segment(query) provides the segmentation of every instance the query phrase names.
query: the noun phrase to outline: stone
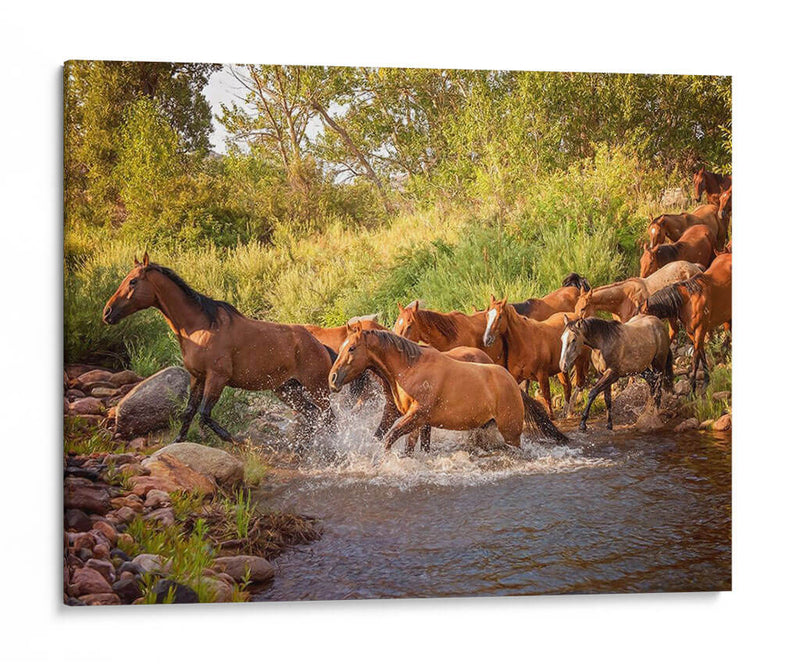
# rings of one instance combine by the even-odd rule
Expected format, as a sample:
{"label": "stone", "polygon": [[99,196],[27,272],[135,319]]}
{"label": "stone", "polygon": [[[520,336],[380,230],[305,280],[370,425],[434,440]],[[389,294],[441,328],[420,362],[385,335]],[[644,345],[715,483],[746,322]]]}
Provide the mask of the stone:
{"label": "stone", "polygon": [[124,370],[113,374],[106,380],[117,388],[124,386],[122,385],[134,384],[142,381],[142,377],[130,370]]}
{"label": "stone", "polygon": [[124,496],[120,496],[112,499],[111,502],[112,506],[118,509],[122,507],[128,507],[135,512],[140,513],[143,511],[144,507],[143,503],[140,497],[134,493],[131,493]]}
{"label": "stone", "polygon": [[683,421],[675,427],[674,432],[682,432],[690,430],[694,430],[698,429],[700,425],[699,421],[695,418],[690,418]]}
{"label": "stone", "polygon": [[654,406],[647,406],[642,412],[637,419],[634,426],[638,431],[647,432],[656,430],[662,428],[664,425],[657,410]]}
{"label": "stone", "polygon": [[80,596],[78,599],[86,605],[93,605],[97,606],[102,605],[117,605],[121,604],[119,596],[112,592],[106,593],[99,593]]}
{"label": "stone", "polygon": [[[167,478],[145,475],[141,476],[135,476],[130,479],[130,484],[133,492],[138,496],[143,498],[151,491],[155,489],[169,493],[180,490],[180,487],[173,481]],[[142,508],[144,507],[142,502]]]}
{"label": "stone", "polygon": [[113,465],[122,469],[123,466],[137,463],[138,459],[135,455],[128,453],[124,453],[120,454],[108,454],[104,459],[104,463],[108,465]]}
{"label": "stone", "polygon": [[196,471],[211,478],[223,487],[233,487],[243,482],[244,476],[244,464],[237,458],[223,450],[191,442],[181,442],[168,445],[160,449],[153,454],[153,458],[159,458],[164,455],[168,455],[185,464]]}
{"label": "stone", "polygon": [[73,597],[79,597],[90,594],[101,593],[110,593],[112,589],[109,583],[100,572],[89,567],[83,567],[75,570],[68,586],[68,594]]}
{"label": "stone", "polygon": [[117,405],[116,420],[117,432],[125,436],[136,436],[167,427],[183,410],[188,397],[189,383],[189,373],[181,367],[169,367],[138,383]]}
{"label": "stone", "polygon": [[144,504],[146,508],[159,507],[165,506],[170,504],[170,497],[168,493],[157,489],[153,489],[147,493],[147,496]]}
{"label": "stone", "polygon": [[116,580],[116,576],[114,567],[112,563],[106,560],[102,560],[93,558],[86,561],[85,565],[86,567],[98,571],[111,585]]}
{"label": "stone", "polygon": [[65,509],[64,525],[65,529],[77,532],[85,532],[92,529],[92,523],[86,513],[78,509]]}
{"label": "stone", "polygon": [[89,513],[104,514],[111,510],[110,494],[106,488],[98,486],[72,483],[65,482],[64,491],[64,505],[65,509],[77,509]]}
{"label": "stone", "polygon": [[194,491],[204,495],[209,495],[215,492],[216,487],[213,481],[209,477],[194,470],[183,462],[168,454],[160,454],[149,457],[142,462],[143,466],[150,471],[150,478],[163,478],[174,484],[178,489],[189,492]]}
{"label": "stone", "polygon": [[204,588],[209,594],[213,602],[220,603],[227,602],[231,602],[233,598],[233,586],[228,582],[217,576],[201,576],[197,583]]}
{"label": "stone", "polygon": [[144,450],[147,446],[147,439],[143,437],[137,437],[128,442],[128,446],[131,450],[135,451],[139,451]]}
{"label": "stone", "polygon": [[115,528],[109,523],[105,521],[99,520],[94,523],[94,530],[99,531],[112,547],[117,543],[118,534]]}
{"label": "stone", "polygon": [[273,579],[275,574],[273,566],[265,559],[257,556],[243,555],[227,556],[216,558],[212,566],[214,570],[228,574],[235,582],[240,583],[244,581],[247,576],[249,569],[249,581],[252,583],[264,583]]}
{"label": "stone", "polygon": [[75,549],[87,548],[90,549],[94,547],[97,542],[94,537],[90,532],[75,533],[68,533],[68,541],[70,546]]}
{"label": "stone", "polygon": [[82,374],[75,379],[76,387],[80,388],[85,385],[100,382],[108,382],[112,375],[111,372],[105,370],[95,369]]}
{"label": "stone", "polygon": [[133,561],[125,561],[119,566],[119,570],[120,574],[128,573],[139,576],[144,574],[145,570],[139,565]]}
{"label": "stone", "polygon": [[720,391],[712,394],[712,400],[720,402],[731,402],[731,391]]}
{"label": "stone", "polygon": [[[138,555],[129,562],[140,567],[143,573],[168,573],[171,568],[171,562],[166,559],[162,556],[155,554],[148,554],[144,553]],[[121,566],[121,571],[124,566]]]}
{"label": "stone", "polygon": [[169,597],[171,589],[173,594],[172,599],[172,603],[178,604],[199,602],[198,595],[194,590],[187,586],[170,579],[161,579],[155,584],[154,589],[156,596],[156,603],[165,603]]}
{"label": "stone", "polygon": [[121,523],[127,523],[133,520],[136,516],[136,512],[131,508],[125,505],[110,513],[116,516],[117,520]]}
{"label": "stone", "polygon": [[681,379],[675,382],[674,389],[674,393],[679,396],[683,396],[688,395],[691,391],[691,385],[688,379]]}
{"label": "stone", "polygon": [[130,557],[123,550],[118,548],[115,548],[110,551],[110,555],[113,560],[118,560],[120,565],[123,562],[129,561]]}
{"label": "stone", "polygon": [[103,543],[98,543],[92,550],[92,557],[106,559],[110,557],[110,548],[107,544]]}
{"label": "stone", "polygon": [[73,401],[84,398],[87,396],[83,391],[77,389],[71,388],[66,391],[65,396],[69,401]]}
{"label": "stone", "polygon": [[64,601],[65,605],[70,606],[85,606],[84,602],[83,602],[77,598],[69,597],[67,597]]}
{"label": "stone", "polygon": [[91,387],[90,394],[93,397],[101,399],[107,399],[118,395],[118,391],[116,387],[105,385],[99,385]]}
{"label": "stone", "polygon": [[163,526],[170,526],[175,524],[175,516],[171,507],[163,507],[153,511],[145,517],[146,520],[159,522]]}
{"label": "stone", "polygon": [[77,549],[76,550],[76,556],[79,560],[83,561],[87,561],[93,557],[93,547],[91,548],[82,547]]}
{"label": "stone", "polygon": [[716,431],[729,431],[732,427],[732,419],[731,414],[725,413],[713,423],[712,428]]}
{"label": "stone", "polygon": [[69,404],[69,410],[70,414],[79,415],[101,415],[105,412],[105,408],[101,400],[95,397],[90,396],[75,400]]}
{"label": "stone", "polygon": [[117,594],[122,602],[126,604],[130,604],[137,599],[142,596],[142,591],[139,583],[132,577],[118,580],[112,586],[113,591]]}
{"label": "stone", "polygon": [[117,542],[118,546],[125,546],[129,549],[134,543],[133,537],[127,533],[119,533]]}

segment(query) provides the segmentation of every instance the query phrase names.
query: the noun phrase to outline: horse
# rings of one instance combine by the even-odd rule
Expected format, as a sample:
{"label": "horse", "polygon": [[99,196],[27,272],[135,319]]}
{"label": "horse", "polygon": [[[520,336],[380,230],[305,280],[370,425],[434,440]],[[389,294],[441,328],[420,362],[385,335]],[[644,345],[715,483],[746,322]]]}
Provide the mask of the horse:
{"label": "horse", "polygon": [[322,415],[327,422],[332,418],[327,387],[327,376],[334,357],[301,325],[286,325],[252,319],[245,316],[232,305],[200,294],[169,268],[151,262],[146,252],[141,262],[134,258],[134,267],[124,278],[103,309],[103,323],[114,325],[135,312],[152,307],[160,310],[179,342],[184,365],[190,375],[190,394],[176,442],[184,438],[199,407],[201,421],[223,440],[233,442],[231,434],[212,418],[212,411],[225,386],[255,391],[272,390],[291,407],[301,412],[315,425]]}
{"label": "horse", "polygon": [[659,245],[652,249],[646,246],[640,260],[640,278],[648,277],[667,264],[674,261],[683,260],[699,264],[704,268],[708,267],[713,259],[716,244],[716,240],[706,225],[695,225],[686,229],[676,243]]}
{"label": "horse", "polygon": [[651,394],[659,408],[665,380],[668,391],[672,389],[673,373],[673,360],[669,338],[662,322],[656,316],[638,315],[624,323],[591,317],[573,320],[564,315],[564,331],[561,339],[562,345],[559,363],[561,371],[567,372],[586,346],[592,349],[592,361],[601,377],[588,394],[588,400],[580,421],[580,430],[585,431],[590,408],[596,397],[603,392],[607,412],[607,428],[613,430],[611,386],[623,376],[641,374],[649,384]]}
{"label": "horse", "polygon": [[415,301],[405,307],[397,303],[399,314],[393,328],[394,333],[412,341],[424,343],[442,352],[461,346],[467,346],[477,348],[485,352],[495,363],[505,364],[505,350],[501,343],[490,348],[483,345],[483,333],[486,322],[486,311],[478,311],[470,315],[457,311],[442,313],[420,307],[419,300]]}
{"label": "horse", "polygon": [[728,175],[723,175],[706,170],[704,164],[693,176],[693,188],[695,201],[699,203],[701,199],[704,190],[708,196],[714,194],[720,194],[726,189],[730,188],[732,184],[732,176]]}
{"label": "horse", "polygon": [[[497,301],[492,294],[487,312],[483,343],[490,348],[499,340],[505,343],[506,351],[506,367],[517,382],[526,381],[533,379],[537,381],[548,410],[549,417],[553,419],[553,413],[549,377],[556,374],[563,388],[565,403],[565,414],[568,414],[571,401],[572,389],[569,374],[559,370],[560,340],[564,327],[562,320],[563,312],[554,314],[544,321],[538,321],[521,316],[513,306],[507,304],[507,298]],[[583,387],[588,360],[588,355],[576,362],[576,387]]]}
{"label": "horse", "polygon": [[730,227],[730,223],[732,214],[732,186],[723,191],[719,197],[718,210],[718,214],[721,221],[724,225],[727,231]]}
{"label": "horse", "polygon": [[653,294],[646,302],[643,308],[644,313],[662,318],[679,319],[683,324],[694,347],[691,381],[692,393],[696,388],[696,377],[701,361],[704,369],[704,386],[709,384],[709,370],[705,350],[705,340],[708,333],[720,325],[724,325],[727,330],[731,329],[732,253],[720,253],[706,271],[691,278],[671,285]]}
{"label": "horse", "polygon": [[578,274],[573,272],[562,281],[562,287],[541,298],[530,298],[523,302],[515,303],[511,305],[519,314],[535,320],[542,321],[559,312],[569,312],[574,310],[576,300],[581,292],[591,288],[589,282]]}
{"label": "horse", "polygon": [[524,425],[536,425],[545,436],[558,441],[565,441],[566,437],[551,422],[540,404],[523,393],[509,373],[502,367],[495,364],[479,364],[457,360],[431,347],[421,346],[395,334],[381,331],[365,330],[357,321],[352,327],[330,371],[328,380],[331,391],[336,392],[368,368],[379,371],[391,386],[397,408],[403,414],[392,426],[382,440],[387,452],[398,438],[424,426],[463,431],[483,427],[493,420],[506,444],[519,447]]}
{"label": "horse", "polygon": [[718,214],[719,208],[717,204],[706,204],[698,207],[690,213],[686,213],[661,215],[653,219],[648,226],[647,234],[649,239],[649,247],[652,249],[668,240],[677,241],[687,228],[696,225],[706,225],[717,240],[717,247],[724,243],[727,233],[727,226]]}

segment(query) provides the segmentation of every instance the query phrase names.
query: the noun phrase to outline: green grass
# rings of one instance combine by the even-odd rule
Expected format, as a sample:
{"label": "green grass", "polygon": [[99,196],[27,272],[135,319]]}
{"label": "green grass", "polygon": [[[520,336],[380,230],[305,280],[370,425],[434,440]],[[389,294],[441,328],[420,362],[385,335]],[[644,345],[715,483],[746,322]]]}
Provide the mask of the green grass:
{"label": "green grass", "polygon": [[125,451],[125,441],[114,440],[112,433],[108,430],[81,418],[68,416],[64,418],[64,451],[68,454],[73,454],[81,456],[95,454],[117,454]]}

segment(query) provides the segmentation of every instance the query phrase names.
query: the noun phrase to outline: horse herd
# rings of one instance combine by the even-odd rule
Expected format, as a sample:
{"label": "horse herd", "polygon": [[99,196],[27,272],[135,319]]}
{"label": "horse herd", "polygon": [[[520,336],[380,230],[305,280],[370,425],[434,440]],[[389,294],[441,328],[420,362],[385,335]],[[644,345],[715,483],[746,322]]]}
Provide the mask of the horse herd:
{"label": "horse herd", "polygon": [[[658,406],[664,389],[672,390],[673,375],[671,343],[682,324],[694,348],[690,382],[694,393],[700,364],[706,385],[710,379],[704,339],[718,325],[731,326],[731,244],[727,241],[731,215],[731,179],[700,169],[694,176],[694,194],[698,203],[704,191],[709,202],[688,213],[660,216],[649,223],[638,276],[595,288],[576,272],[567,276],[559,290],[515,304],[492,296],[486,309],[469,314],[457,311],[444,313],[424,308],[418,300],[406,306],[398,303],[398,316],[391,331],[367,316],[335,328],[281,324],[248,318],[227,303],[201,295],[170,269],[150,262],[147,252],[126,276],[103,309],[103,322],[113,325],[132,313],[152,306],[160,310],[179,342],[184,364],[191,377],[189,398],[176,441],[184,438],[195,415],[222,439],[233,442],[232,436],[211,415],[225,385],[246,390],[271,390],[308,420],[311,429],[331,423],[330,394],[350,384],[352,393],[360,398],[369,383],[367,376],[375,378],[387,399],[376,435],[387,448],[407,434],[406,453],[413,453],[417,443],[428,452],[432,427],[461,431],[484,427],[494,422],[507,445],[519,446],[524,426],[536,426],[548,439],[566,440],[555,424],[549,378],[556,376],[564,392],[565,414],[569,414],[576,388],[583,388],[592,365],[600,376],[590,391],[579,425],[584,430],[593,400],[603,393],[607,412],[607,428],[612,428],[611,386],[623,376],[643,375]],[[537,381],[544,405],[528,395],[529,381]],[[612,321],[594,316],[598,312],[610,313]]]}

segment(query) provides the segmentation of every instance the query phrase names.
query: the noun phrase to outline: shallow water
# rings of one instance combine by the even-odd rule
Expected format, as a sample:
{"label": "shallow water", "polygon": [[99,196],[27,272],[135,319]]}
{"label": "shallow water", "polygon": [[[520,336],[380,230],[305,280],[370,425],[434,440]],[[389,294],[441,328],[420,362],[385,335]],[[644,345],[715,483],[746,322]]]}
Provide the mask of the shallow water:
{"label": "shallow water", "polygon": [[274,584],[253,599],[282,600],[495,595],[515,594],[727,590],[731,587],[730,435],[704,433],[646,435],[623,429],[608,433],[598,422],[585,434],[570,432],[571,444],[562,447],[524,439],[522,450],[476,444],[465,434],[434,432],[432,453],[401,458],[402,440],[388,456],[367,434],[375,418],[354,421],[330,443],[327,458],[307,459],[268,478],[260,495],[265,505],[320,517],[324,530],[321,540],[291,550],[276,560],[278,570]]}

